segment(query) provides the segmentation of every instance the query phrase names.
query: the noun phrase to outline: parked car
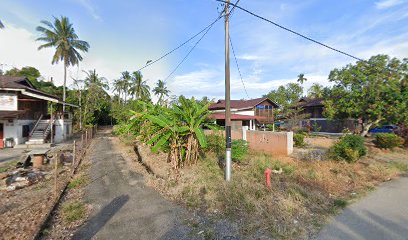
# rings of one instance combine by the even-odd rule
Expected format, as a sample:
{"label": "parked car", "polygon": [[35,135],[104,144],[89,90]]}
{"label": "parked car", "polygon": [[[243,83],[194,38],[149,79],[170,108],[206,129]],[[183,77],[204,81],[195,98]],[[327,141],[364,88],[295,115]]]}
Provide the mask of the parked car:
{"label": "parked car", "polygon": [[384,126],[376,128],[371,129],[370,128],[369,133],[373,134],[382,133],[397,133],[398,131],[398,127],[395,125],[384,125]]}

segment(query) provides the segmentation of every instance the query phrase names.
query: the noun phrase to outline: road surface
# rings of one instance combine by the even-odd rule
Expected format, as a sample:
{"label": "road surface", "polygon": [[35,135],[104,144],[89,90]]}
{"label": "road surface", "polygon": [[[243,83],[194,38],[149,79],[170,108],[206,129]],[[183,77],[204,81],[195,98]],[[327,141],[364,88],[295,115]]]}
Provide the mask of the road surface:
{"label": "road surface", "polygon": [[380,186],[376,191],[371,193],[366,197],[358,202],[353,204],[348,207],[318,234],[317,239],[322,240],[331,239],[329,240],[343,239],[358,240],[362,239],[373,240],[408,240],[408,176],[404,176],[400,178],[386,183]]}

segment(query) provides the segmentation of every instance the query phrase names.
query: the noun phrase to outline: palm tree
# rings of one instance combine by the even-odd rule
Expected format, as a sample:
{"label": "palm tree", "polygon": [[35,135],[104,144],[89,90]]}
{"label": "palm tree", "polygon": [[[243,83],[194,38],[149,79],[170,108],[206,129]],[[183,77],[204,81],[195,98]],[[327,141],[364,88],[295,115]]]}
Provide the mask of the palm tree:
{"label": "palm tree", "polygon": [[119,101],[120,103],[121,94],[124,89],[124,81],[122,79],[118,79],[114,81],[113,87],[113,91],[117,92],[118,93]]}
{"label": "palm tree", "polygon": [[308,90],[308,97],[313,98],[319,98],[323,97],[324,89],[323,91],[323,86],[317,83],[314,83]]}
{"label": "palm tree", "polygon": [[3,23],[2,23],[0,19],[0,29],[3,29],[4,27]]}
{"label": "palm tree", "polygon": [[306,81],[307,81],[307,77],[306,79],[303,73],[302,73],[298,75],[297,83],[298,81],[301,85],[302,84]]}
{"label": "palm tree", "polygon": [[122,71],[122,76],[121,78],[123,82],[122,81],[123,92],[125,100],[125,104],[127,100],[127,94],[128,96],[129,89],[131,85],[131,82],[130,82],[132,78],[129,72],[128,71],[124,71],[123,73]]}
{"label": "palm tree", "polygon": [[161,80],[158,80],[157,84],[156,82],[156,86],[153,90],[153,92],[155,95],[159,95],[159,97],[158,104],[162,105],[163,98],[164,96],[168,97],[170,92],[165,85],[165,82]]}
{"label": "palm tree", "polygon": [[[38,49],[39,50],[50,47],[55,47],[56,51],[55,52],[52,60],[52,64],[56,64],[60,61],[64,61],[64,75],[63,96],[63,100],[65,103],[66,94],[66,83],[67,67],[77,65],[83,59],[78,51],[87,52],[90,46],[86,41],[79,40],[79,39],[72,25],[67,17],[61,16],[60,19],[54,17],[54,23],[42,19],[41,23],[46,26],[39,26],[35,29],[41,33],[41,37],[40,37],[35,40],[45,42],[45,44],[39,46]],[[65,104],[63,106],[63,111],[65,111]]]}
{"label": "palm tree", "polygon": [[85,84],[88,88],[92,85],[99,86],[97,87],[101,87],[104,89],[109,90],[109,85],[108,85],[105,77],[101,77],[97,74],[95,68],[94,70],[84,71],[82,72],[86,73],[87,77],[85,79]]}
{"label": "palm tree", "polygon": [[146,99],[150,98],[150,86],[148,86],[147,81],[143,81],[143,76],[140,71],[136,71],[132,73],[132,91],[136,99]]}

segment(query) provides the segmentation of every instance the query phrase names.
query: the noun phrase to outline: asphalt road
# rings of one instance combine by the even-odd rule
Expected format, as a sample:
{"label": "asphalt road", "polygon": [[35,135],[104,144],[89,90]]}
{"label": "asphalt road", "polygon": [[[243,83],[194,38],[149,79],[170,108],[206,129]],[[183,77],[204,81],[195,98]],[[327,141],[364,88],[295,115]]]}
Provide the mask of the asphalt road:
{"label": "asphalt road", "polygon": [[373,240],[408,240],[408,175],[386,183],[380,186],[379,189],[371,193],[359,202],[353,204],[347,208],[319,233],[317,239],[322,240],[330,239],[331,240],[342,239],[358,240],[362,239]]}
{"label": "asphalt road", "polygon": [[195,239],[191,234],[191,229],[187,226],[186,221],[185,211],[181,208],[162,197],[152,189],[145,187],[142,176],[129,170],[126,162],[121,155],[113,150],[110,138],[106,137],[95,138],[94,146],[89,155],[93,164],[90,170],[90,178],[93,182],[85,189],[85,201],[92,205],[92,213],[85,225],[74,234],[73,239],[155,239]]}

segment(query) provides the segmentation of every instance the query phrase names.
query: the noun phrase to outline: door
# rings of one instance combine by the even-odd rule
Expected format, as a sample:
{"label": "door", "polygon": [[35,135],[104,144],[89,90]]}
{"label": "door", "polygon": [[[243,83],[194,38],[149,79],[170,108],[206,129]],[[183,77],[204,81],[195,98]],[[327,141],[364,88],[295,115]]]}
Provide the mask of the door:
{"label": "door", "polygon": [[0,123],[0,149],[4,148],[3,133],[3,123]]}

